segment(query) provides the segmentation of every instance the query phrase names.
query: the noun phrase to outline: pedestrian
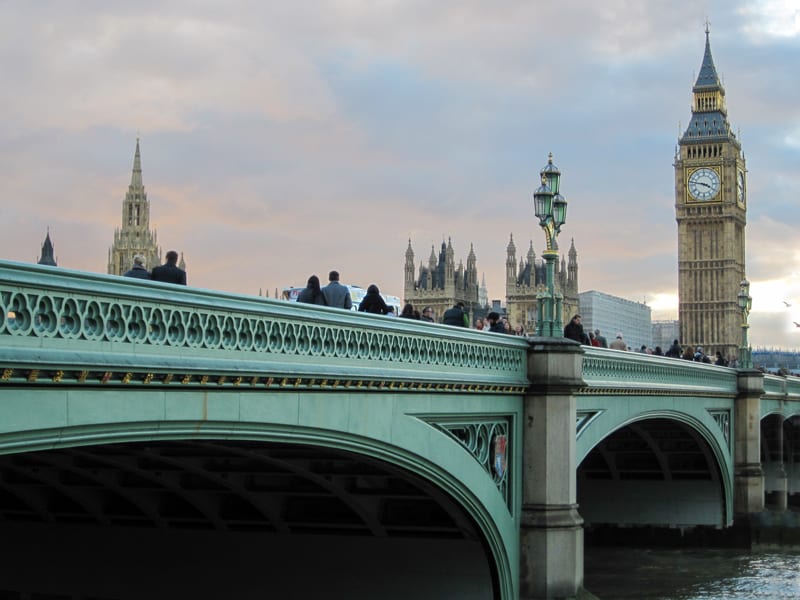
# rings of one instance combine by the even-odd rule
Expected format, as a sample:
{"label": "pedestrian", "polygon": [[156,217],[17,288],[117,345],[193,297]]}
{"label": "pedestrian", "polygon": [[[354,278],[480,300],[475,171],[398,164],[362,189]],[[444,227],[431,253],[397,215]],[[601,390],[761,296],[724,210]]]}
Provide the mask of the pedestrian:
{"label": "pedestrian", "polygon": [[600,347],[607,348],[609,347],[607,339],[603,336],[601,334],[599,329],[595,329],[594,333],[596,338],[599,343]]}
{"label": "pedestrian", "polygon": [[708,356],[704,352],[703,346],[697,346],[696,350],[692,359],[696,362],[708,363],[708,364],[712,363]]}
{"label": "pedestrian", "polygon": [[352,309],[352,300],[350,292],[347,286],[340,284],[339,279],[339,273],[333,269],[329,274],[329,283],[324,287],[321,290],[327,306],[342,308],[348,310]]}
{"label": "pedestrian", "polygon": [[681,356],[681,358],[686,360],[693,361],[694,359],[694,354],[690,345],[687,345]]}
{"label": "pedestrian", "polygon": [[465,306],[464,302],[459,301],[454,304],[454,306],[446,311],[443,316],[443,324],[445,324],[462,327],[469,327],[469,318],[467,314],[464,310]]}
{"label": "pedestrian", "polygon": [[576,313],[564,328],[564,337],[582,343],[584,334],[583,327],[581,323],[582,316]]}
{"label": "pedestrian", "polygon": [[434,322],[433,314],[433,310],[431,306],[427,306],[423,308],[422,314],[420,320],[427,322]]}
{"label": "pedestrian", "polygon": [[297,298],[297,303],[306,303],[320,305],[327,305],[324,296],[321,291],[319,278],[315,275],[311,275],[308,279],[307,283],[307,287],[300,292]]}
{"label": "pedestrian", "polygon": [[136,278],[150,280],[151,278],[150,272],[146,269],[144,256],[136,255],[133,259],[133,265],[131,269],[124,273],[124,277]]}
{"label": "pedestrian", "polygon": [[720,351],[716,351],[716,359],[714,364],[727,367],[728,366],[728,362],[722,355]]}
{"label": "pedestrian", "polygon": [[367,291],[360,303],[358,309],[359,312],[364,312],[384,315],[389,312],[389,308],[385,301],[381,295],[378,287],[375,283],[368,286]]}
{"label": "pedestrian", "polygon": [[151,275],[151,280],[182,285],[187,285],[186,271],[177,266],[178,254],[175,250],[171,250],[166,253],[166,264],[153,268]]}
{"label": "pedestrian", "polygon": [[594,347],[602,347],[601,344],[597,338],[596,334],[594,332],[590,330],[588,336],[589,334],[590,345]]}
{"label": "pedestrian", "polygon": [[609,344],[609,348],[618,350],[627,351],[627,345],[623,338],[622,332],[618,332],[615,339]]}
{"label": "pedestrian", "polygon": [[399,316],[400,318],[415,319],[420,318],[415,315],[414,306],[410,303],[406,303],[404,307]]}
{"label": "pedestrian", "polygon": [[500,319],[500,315],[496,312],[492,311],[487,314],[486,318],[490,324],[488,332],[501,333],[507,333],[504,323]]}
{"label": "pedestrian", "polygon": [[670,347],[665,354],[666,357],[679,358],[681,357],[682,351],[679,341],[675,339]]}

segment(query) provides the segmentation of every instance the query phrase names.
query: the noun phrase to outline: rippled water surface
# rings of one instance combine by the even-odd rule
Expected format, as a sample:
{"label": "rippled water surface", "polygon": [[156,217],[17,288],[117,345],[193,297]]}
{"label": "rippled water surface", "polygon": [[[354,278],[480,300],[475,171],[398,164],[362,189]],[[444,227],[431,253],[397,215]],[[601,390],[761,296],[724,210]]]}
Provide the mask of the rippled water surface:
{"label": "rippled water surface", "polygon": [[585,588],[603,600],[629,599],[672,600],[748,600],[762,599],[777,600],[800,599],[800,550],[753,551],[722,549],[653,549],[631,548],[587,548],[585,556]]}

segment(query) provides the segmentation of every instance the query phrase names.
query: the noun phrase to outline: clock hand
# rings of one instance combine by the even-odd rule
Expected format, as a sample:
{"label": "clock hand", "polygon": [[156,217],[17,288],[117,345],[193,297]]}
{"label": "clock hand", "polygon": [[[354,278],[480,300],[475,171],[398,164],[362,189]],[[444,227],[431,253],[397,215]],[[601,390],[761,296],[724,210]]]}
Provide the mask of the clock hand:
{"label": "clock hand", "polygon": [[697,184],[700,185],[705,186],[705,187],[710,189],[712,187],[707,183],[698,181]]}

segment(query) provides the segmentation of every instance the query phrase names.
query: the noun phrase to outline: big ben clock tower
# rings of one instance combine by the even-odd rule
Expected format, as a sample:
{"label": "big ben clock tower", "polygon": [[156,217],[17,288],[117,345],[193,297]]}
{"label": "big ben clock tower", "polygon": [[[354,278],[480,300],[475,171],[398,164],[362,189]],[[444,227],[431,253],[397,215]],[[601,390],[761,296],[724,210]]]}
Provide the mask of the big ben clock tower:
{"label": "big ben clock tower", "polygon": [[684,345],[703,346],[705,353],[712,358],[718,350],[726,358],[734,356],[742,340],[742,317],[737,298],[741,282],[745,277],[746,170],[740,142],[732,131],[728,121],[724,90],[716,71],[711,52],[708,27],[706,27],[705,51],[700,71],[694,87],[691,120],[679,141],[674,163],[679,252],[679,316],[681,341]]}

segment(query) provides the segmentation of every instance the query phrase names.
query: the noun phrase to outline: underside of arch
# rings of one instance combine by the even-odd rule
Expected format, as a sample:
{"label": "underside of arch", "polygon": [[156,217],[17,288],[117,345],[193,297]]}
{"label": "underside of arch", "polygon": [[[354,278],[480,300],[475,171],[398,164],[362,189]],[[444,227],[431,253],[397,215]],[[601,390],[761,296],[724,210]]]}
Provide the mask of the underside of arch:
{"label": "underside of arch", "polygon": [[[109,556],[132,544],[143,554],[163,552],[159,539],[178,556],[189,555],[194,547],[223,548],[233,539],[235,548],[248,547],[273,560],[262,567],[270,582],[264,587],[279,595],[281,589],[315,595],[317,582],[298,577],[297,561],[316,560],[322,573],[336,565],[344,580],[326,587],[353,598],[407,597],[411,583],[403,581],[404,567],[423,574],[414,585],[450,590],[456,579],[464,597],[499,597],[498,575],[479,525],[451,495],[421,476],[386,461],[345,450],[299,443],[201,439],[193,440],[152,440],[65,448],[0,455],[0,531],[6,540],[17,540],[22,553],[28,540],[39,540],[31,554],[58,547],[59,540],[94,539],[96,545],[109,544]],[[6,583],[25,571],[26,566],[6,564],[0,571]],[[12,588],[24,593],[43,592],[23,578]],[[57,589],[75,594],[99,593],[99,588],[79,587]],[[388,589],[360,590],[354,581],[371,581]],[[104,560],[89,547],[74,569],[89,560]],[[383,562],[407,563],[378,578]],[[205,590],[197,588],[193,597],[208,597]],[[342,559],[350,555],[354,564],[342,566]],[[447,557],[435,568],[435,554]],[[358,575],[364,567],[373,569],[373,574]],[[68,573],[60,583],[70,586]],[[108,591],[104,597],[124,598]],[[226,556],[217,556],[216,561],[225,562]],[[63,546],[61,556],[71,554]]]}
{"label": "underside of arch", "polygon": [[701,525],[723,526],[727,521],[724,485],[718,462],[707,441],[688,424],[665,418],[651,418],[626,425],[607,436],[590,452],[578,467],[577,486],[579,509],[588,526],[603,524],[631,526],[644,525],[679,527]]}

